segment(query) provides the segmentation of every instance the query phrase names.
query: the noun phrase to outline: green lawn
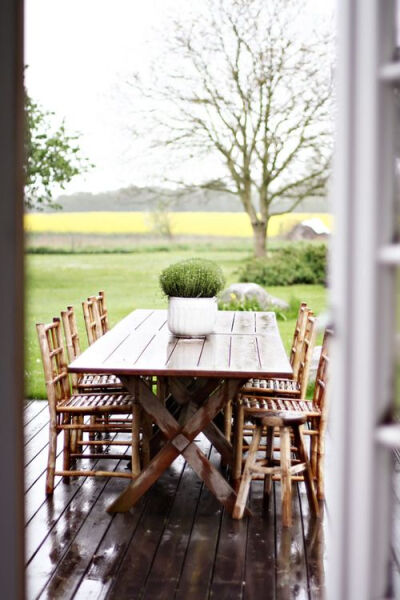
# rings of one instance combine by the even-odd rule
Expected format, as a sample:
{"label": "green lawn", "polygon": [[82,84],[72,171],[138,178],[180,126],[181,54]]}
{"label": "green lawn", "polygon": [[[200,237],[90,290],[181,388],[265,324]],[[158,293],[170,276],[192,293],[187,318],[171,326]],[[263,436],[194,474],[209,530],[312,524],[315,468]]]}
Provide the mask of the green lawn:
{"label": "green lawn", "polygon": [[[133,254],[57,255],[26,255],[26,280],[25,337],[26,359],[25,368],[26,396],[30,398],[45,398],[45,392],[42,369],[35,327],[35,322],[48,322],[66,306],[72,304],[76,308],[82,348],[86,346],[84,325],[81,313],[81,303],[84,298],[97,292],[103,288],[106,292],[111,326],[135,308],[166,308],[166,299],[162,296],[158,286],[158,275],[163,268],[172,262],[193,256],[193,250],[177,250],[171,253],[163,251]],[[294,297],[308,302],[317,314],[325,309],[326,291],[322,286],[306,285],[299,285],[290,287],[272,287],[267,291],[286,300]],[[217,261],[223,268],[228,284],[237,281],[237,267],[247,258],[244,252],[231,250],[221,251],[206,250],[201,252],[201,256]],[[288,349],[293,334],[294,320],[279,321],[282,337]]]}

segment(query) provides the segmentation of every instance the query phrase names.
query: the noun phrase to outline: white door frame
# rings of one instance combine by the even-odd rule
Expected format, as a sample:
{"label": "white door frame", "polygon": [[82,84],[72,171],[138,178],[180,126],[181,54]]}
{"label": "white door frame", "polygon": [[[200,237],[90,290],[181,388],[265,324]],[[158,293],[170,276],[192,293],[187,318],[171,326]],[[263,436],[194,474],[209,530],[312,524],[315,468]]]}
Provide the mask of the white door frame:
{"label": "white door frame", "polygon": [[394,49],[394,0],[338,0],[338,114],[333,193],[333,204],[335,216],[335,237],[332,254],[332,313],[336,330],[331,393],[333,451],[335,470],[329,474],[335,494],[330,499],[332,514],[330,548],[328,552],[328,598],[332,600],[381,599],[388,597],[388,571],[390,559],[391,495],[392,453],[377,442],[377,430],[387,420],[392,401],[391,378],[393,356],[394,304],[393,271],[380,261],[381,250],[392,240],[394,163],[393,138],[394,123],[393,92],[383,75],[392,58]]}

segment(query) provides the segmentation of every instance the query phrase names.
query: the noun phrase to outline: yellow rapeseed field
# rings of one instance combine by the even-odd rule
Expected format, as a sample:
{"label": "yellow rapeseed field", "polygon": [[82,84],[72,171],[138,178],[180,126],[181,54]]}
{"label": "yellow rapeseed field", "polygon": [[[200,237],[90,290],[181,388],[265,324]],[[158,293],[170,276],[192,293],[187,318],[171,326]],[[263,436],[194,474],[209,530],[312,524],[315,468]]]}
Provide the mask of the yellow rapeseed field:
{"label": "yellow rapeseed field", "polygon": [[[139,234],[154,233],[154,225],[150,214],[143,212],[58,212],[56,213],[33,213],[25,215],[25,231],[30,232],[104,234]],[[252,232],[248,216],[244,213],[210,212],[175,212],[169,214],[169,218],[173,235],[182,235],[217,236],[232,237],[252,237]],[[332,216],[325,213],[292,213],[288,214],[272,217],[269,224],[268,235],[273,236],[284,234],[291,230],[294,225],[306,219],[318,217],[330,230],[332,226]]]}

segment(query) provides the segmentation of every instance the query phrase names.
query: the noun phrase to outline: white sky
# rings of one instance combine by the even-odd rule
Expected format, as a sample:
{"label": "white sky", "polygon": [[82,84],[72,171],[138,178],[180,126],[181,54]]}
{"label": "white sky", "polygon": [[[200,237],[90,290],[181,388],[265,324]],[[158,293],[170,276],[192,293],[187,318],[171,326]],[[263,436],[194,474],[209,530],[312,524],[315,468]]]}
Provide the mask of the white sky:
{"label": "white sky", "polygon": [[[193,0],[25,0],[25,42],[26,86],[32,98],[46,109],[55,112],[58,122],[65,118],[68,132],[81,132],[80,145],[82,152],[96,166],[85,175],[76,177],[66,188],[65,193],[80,191],[97,192],[133,185],[155,184],[154,165],[142,166],[134,157],[140,153],[140,146],[132,141],[129,130],[132,119],[124,90],[130,73],[145,68],[159,52],[157,31],[167,31],[172,17],[188,11]],[[314,13],[328,13],[334,4],[334,0],[309,0]]]}

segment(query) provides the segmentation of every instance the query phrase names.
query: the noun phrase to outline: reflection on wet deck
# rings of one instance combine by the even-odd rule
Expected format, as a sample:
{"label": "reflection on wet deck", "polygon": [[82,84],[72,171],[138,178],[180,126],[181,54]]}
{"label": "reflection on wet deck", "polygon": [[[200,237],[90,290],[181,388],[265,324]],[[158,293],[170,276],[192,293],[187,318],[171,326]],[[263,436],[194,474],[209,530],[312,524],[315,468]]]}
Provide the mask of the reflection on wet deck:
{"label": "reflection on wet deck", "polygon": [[[266,513],[262,514],[262,482],[254,481],[249,503],[254,516],[238,522],[231,519],[180,457],[129,513],[110,516],[105,509],[127,483],[119,479],[77,478],[69,484],[58,481],[53,498],[46,499],[44,492],[44,473],[47,459],[48,419],[47,402],[30,402],[26,409],[26,547],[28,599],[39,598],[129,599],[192,600],[211,598],[225,599],[281,599],[304,598],[323,599],[324,593],[325,551],[324,524],[311,518],[302,483],[293,498],[294,525],[291,530],[281,528],[280,505],[280,483],[275,483],[274,500]],[[198,442],[217,466],[220,462],[218,454],[203,437]],[[125,468],[115,460],[115,469]]]}

